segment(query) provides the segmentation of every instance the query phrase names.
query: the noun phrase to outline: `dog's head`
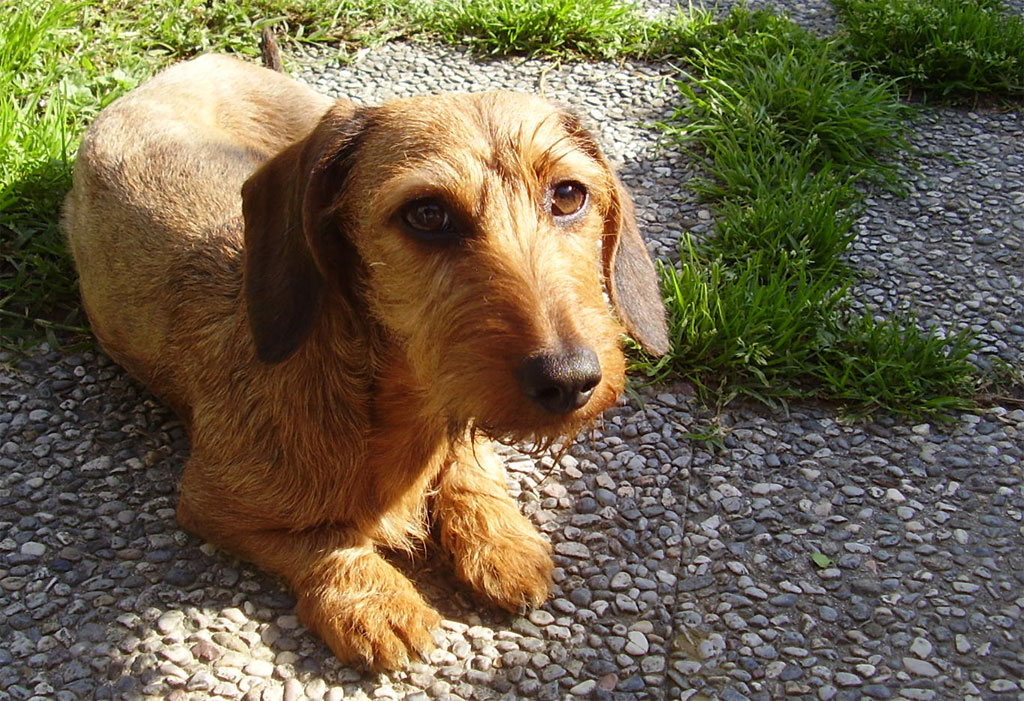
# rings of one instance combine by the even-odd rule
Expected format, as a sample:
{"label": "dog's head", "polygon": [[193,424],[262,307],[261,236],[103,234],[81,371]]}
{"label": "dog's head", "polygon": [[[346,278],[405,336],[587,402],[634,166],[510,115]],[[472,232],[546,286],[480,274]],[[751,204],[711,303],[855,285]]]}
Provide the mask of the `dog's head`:
{"label": "dog's head", "polygon": [[264,165],[243,187],[246,240],[245,290],[256,350],[264,362],[282,362],[304,343],[325,306],[344,299],[363,310],[402,352],[433,413],[497,436],[548,438],[572,433],[614,402],[625,384],[620,335],[624,329],[653,355],[669,349],[664,314],[655,272],[635,223],[632,203],[591,136],[573,115],[533,96],[496,92],[406,99],[371,108],[357,108],[340,101],[311,134]]}

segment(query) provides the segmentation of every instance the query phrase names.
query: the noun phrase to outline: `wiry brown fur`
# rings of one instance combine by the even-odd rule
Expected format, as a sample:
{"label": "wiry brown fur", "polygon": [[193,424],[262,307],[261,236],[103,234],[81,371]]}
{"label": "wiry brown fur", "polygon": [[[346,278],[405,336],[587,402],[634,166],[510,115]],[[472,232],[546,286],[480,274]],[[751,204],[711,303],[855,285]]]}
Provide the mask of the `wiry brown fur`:
{"label": "wiry brown fur", "polygon": [[[597,147],[572,116],[537,98],[503,92],[408,99],[368,108],[325,98],[284,76],[221,56],[206,56],[170,69],[103,112],[83,139],[64,222],[81,280],[83,301],[96,334],[111,356],[172,405],[187,424],[193,448],[182,481],[178,513],[181,526],[284,577],[297,594],[299,614],[344,660],[391,668],[432,645],[428,631],[439,617],[376,549],[411,549],[426,536],[430,512],[459,577],[500,606],[538,605],[547,595],[552,564],[548,546],[508,496],[503,465],[484,437],[545,441],[571,437],[617,399],[625,384],[619,320],[653,352],[664,351],[667,340],[653,270],[633,221],[631,204]],[[549,413],[526,398],[515,371],[525,357],[573,346],[590,347],[600,360],[601,379],[586,405],[565,414]],[[408,235],[395,216],[402,204],[427,195],[442,198],[471,231],[454,246],[426,243]],[[554,224],[545,199],[553,184],[567,179],[585,184],[590,198],[586,215],[569,227]]]}

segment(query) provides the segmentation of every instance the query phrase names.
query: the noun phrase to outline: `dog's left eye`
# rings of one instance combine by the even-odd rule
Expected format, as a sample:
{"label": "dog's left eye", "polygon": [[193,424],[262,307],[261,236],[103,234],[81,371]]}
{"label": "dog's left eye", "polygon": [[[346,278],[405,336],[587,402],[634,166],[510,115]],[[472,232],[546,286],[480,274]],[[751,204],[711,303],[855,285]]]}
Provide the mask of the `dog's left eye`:
{"label": "dog's left eye", "polygon": [[574,181],[562,181],[553,187],[551,193],[551,215],[557,218],[569,217],[578,213],[583,209],[587,201],[587,189],[581,184]]}
{"label": "dog's left eye", "polygon": [[399,213],[402,220],[412,234],[420,238],[431,240],[436,240],[449,237],[452,233],[452,218],[443,202],[435,198],[421,198],[410,202],[403,206]]}

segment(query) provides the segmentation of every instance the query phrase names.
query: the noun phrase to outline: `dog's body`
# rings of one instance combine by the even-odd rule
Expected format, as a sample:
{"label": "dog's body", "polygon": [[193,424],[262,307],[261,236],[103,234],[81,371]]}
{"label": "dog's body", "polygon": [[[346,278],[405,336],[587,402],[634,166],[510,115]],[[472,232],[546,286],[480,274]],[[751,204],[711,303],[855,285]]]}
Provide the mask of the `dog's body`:
{"label": "dog's body", "polygon": [[652,352],[664,352],[667,341],[653,270],[632,220],[631,205],[594,143],[571,116],[536,98],[508,93],[417,98],[366,109],[326,98],[285,76],[224,57],[206,56],[170,69],[102,112],[83,140],[64,219],[92,329],[110,355],[171,405],[187,424],[193,449],[182,480],[178,514],[182,527],[284,576],[297,594],[299,614],[343,659],[391,668],[432,643],[428,630],[439,619],[409,583],[374,548],[408,548],[426,535],[428,510],[460,577],[478,592],[507,608],[544,601],[552,565],[548,546],[509,499],[503,467],[485,437],[548,441],[573,435],[615,401],[624,386],[621,327],[602,295],[603,282],[624,326]]}

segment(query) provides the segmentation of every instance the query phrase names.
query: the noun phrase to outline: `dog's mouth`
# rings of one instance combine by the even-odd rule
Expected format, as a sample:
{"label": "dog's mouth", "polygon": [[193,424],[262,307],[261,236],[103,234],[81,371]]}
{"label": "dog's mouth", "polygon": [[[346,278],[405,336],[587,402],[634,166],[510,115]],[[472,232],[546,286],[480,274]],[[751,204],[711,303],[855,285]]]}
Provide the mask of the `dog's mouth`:
{"label": "dog's mouth", "polygon": [[501,428],[480,423],[474,423],[470,428],[470,435],[474,440],[481,436],[498,443],[512,447],[519,451],[536,459],[556,451],[559,458],[566,452],[583,432],[595,422],[594,417],[584,421],[578,421],[569,426],[564,426],[556,430],[530,429],[510,429],[506,427]]}
{"label": "dog's mouth", "polygon": [[[538,402],[523,397],[524,401],[516,410],[502,411],[500,416],[475,416],[468,422],[471,430],[498,442],[518,447],[531,454],[547,453],[555,444],[571,444],[579,434],[599,420],[603,410],[614,403],[615,393],[609,388],[598,384],[588,391],[585,398],[574,399],[545,397]],[[544,405],[557,401],[560,411],[549,411]],[[579,402],[579,406],[573,406],[574,402]],[[568,405],[574,408],[565,410]]]}

